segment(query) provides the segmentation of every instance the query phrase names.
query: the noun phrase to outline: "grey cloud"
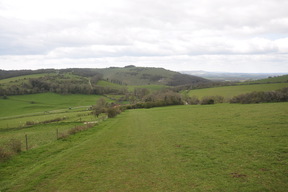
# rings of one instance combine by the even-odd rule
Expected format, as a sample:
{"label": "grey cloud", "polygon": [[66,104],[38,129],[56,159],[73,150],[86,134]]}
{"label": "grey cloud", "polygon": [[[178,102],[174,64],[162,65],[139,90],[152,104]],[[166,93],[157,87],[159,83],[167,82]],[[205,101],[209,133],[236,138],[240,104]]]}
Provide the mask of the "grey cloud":
{"label": "grey cloud", "polygon": [[[212,62],[211,58],[215,59],[215,65],[221,66],[221,62],[228,66],[234,63],[224,58],[242,58],[250,63],[249,59],[256,58],[260,55],[266,54],[273,55],[273,61],[278,62],[276,58],[287,54],[288,18],[287,12],[288,1],[280,0],[256,0],[252,2],[247,0],[219,0],[207,1],[185,0],[176,2],[172,0],[151,0],[117,1],[109,0],[103,4],[98,1],[75,1],[68,5],[69,1],[59,2],[58,12],[63,8],[63,14],[54,11],[52,5],[58,1],[45,2],[49,9],[45,11],[43,6],[37,5],[31,14],[23,18],[19,15],[11,16],[16,10],[9,12],[10,8],[5,3],[0,4],[5,11],[0,16],[0,57],[4,58],[6,55],[15,56],[36,55],[40,57],[25,57],[24,61],[38,61],[48,65],[57,61],[76,63],[80,61],[87,61],[90,65],[94,61],[121,65],[122,58],[130,58],[134,63],[143,62],[148,64],[160,62],[162,58],[173,67],[173,63],[186,63],[188,68],[190,62],[208,63]],[[38,13],[40,18],[30,19],[37,15]],[[170,58],[174,62],[168,62],[166,58]],[[28,7],[23,13],[28,13]],[[265,61],[260,59],[258,63]],[[285,69],[285,63],[281,64]],[[179,58],[186,58],[185,61]],[[41,10],[46,13],[41,14]],[[105,57],[109,62],[105,62]],[[51,9],[51,15],[48,14]]]}

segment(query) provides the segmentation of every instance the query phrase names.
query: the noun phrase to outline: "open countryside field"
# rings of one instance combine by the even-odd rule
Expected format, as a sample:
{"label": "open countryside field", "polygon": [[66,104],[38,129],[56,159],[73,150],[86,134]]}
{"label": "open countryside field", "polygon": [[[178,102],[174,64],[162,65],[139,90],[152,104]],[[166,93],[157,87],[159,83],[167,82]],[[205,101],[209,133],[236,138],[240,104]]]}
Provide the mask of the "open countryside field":
{"label": "open countryside field", "polygon": [[95,95],[87,95],[73,94],[63,95],[51,93],[43,93],[39,94],[26,95],[16,96],[9,96],[8,99],[0,99],[0,107],[1,105],[0,114],[0,118],[10,116],[21,115],[29,113],[34,113],[48,111],[63,109],[68,110],[69,107],[73,108],[76,107],[83,106],[87,107],[95,104],[96,102],[101,96]]}
{"label": "open countryside field", "polygon": [[248,105],[228,104],[165,107],[149,109],[128,110],[115,118],[106,120],[99,125],[63,140],[59,140],[25,152],[0,165],[0,191],[111,191],[115,192],[126,191],[180,191],[273,191],[282,192],[287,191],[288,185],[288,134],[287,125],[288,103],[272,103],[268,104],[252,104]]}
{"label": "open countryside field", "polygon": [[[96,104],[96,101],[102,96],[88,95],[62,95],[50,93],[42,93],[44,94],[39,94],[15,96],[9,96],[8,99],[0,99],[0,103],[1,107],[0,112],[0,146],[6,143],[11,139],[16,139],[20,141],[24,144],[25,142],[25,135],[29,136],[29,148],[34,148],[53,141],[57,139],[56,132],[58,129],[59,135],[66,133],[70,129],[76,126],[81,126],[85,122],[101,122],[103,117],[97,118],[91,114],[91,111],[87,111],[87,108],[92,105]],[[22,149],[25,149],[25,145],[22,145]],[[45,123],[45,122],[53,121],[50,123]],[[54,123],[53,120],[57,120]]]}
{"label": "open countryside field", "polygon": [[286,87],[288,87],[288,83],[275,83],[273,84],[263,84],[243,85],[233,86],[215,87],[211,88],[197,89],[188,91],[188,95],[191,96],[195,96],[199,98],[200,99],[206,96],[214,96],[219,95],[217,96],[222,96],[227,100],[228,100],[233,97],[238,95],[247,93],[255,91],[271,91],[279,89]]}

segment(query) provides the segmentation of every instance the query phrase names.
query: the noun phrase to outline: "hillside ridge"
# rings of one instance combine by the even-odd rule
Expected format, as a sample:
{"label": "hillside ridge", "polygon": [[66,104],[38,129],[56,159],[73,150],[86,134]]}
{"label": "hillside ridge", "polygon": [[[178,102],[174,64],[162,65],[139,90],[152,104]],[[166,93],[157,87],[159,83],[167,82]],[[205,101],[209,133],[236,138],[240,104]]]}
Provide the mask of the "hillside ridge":
{"label": "hillside ridge", "polygon": [[[26,70],[0,71],[0,96],[9,95],[17,95],[50,92],[65,94],[71,93],[74,94],[96,94],[100,95],[107,94],[125,94],[127,89],[130,86],[153,86],[151,85],[160,86],[174,86],[187,85],[210,82],[209,80],[200,77],[183,74],[161,68],[127,66],[123,68],[113,67],[101,69],[93,68],[79,68],[57,69]],[[103,83],[104,80],[108,83]],[[110,86],[112,85],[118,85],[116,86]]]}

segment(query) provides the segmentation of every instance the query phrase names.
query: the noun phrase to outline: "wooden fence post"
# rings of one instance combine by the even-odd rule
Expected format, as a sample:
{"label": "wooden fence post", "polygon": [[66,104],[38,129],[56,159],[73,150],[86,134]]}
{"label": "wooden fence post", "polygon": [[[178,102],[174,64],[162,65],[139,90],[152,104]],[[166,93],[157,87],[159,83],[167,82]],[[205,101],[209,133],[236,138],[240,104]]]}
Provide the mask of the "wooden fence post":
{"label": "wooden fence post", "polygon": [[28,137],[26,133],[25,137],[26,143],[26,151],[28,151]]}

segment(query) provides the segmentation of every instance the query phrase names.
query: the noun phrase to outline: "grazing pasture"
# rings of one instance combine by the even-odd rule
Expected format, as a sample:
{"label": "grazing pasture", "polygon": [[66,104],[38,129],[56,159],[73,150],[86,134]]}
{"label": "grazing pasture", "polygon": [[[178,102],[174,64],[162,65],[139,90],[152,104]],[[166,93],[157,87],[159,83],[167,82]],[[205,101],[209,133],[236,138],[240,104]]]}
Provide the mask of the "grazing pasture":
{"label": "grazing pasture", "polygon": [[288,83],[274,83],[269,84],[257,84],[247,85],[229,86],[217,87],[200,89],[190,90],[188,91],[188,95],[191,96],[195,96],[202,100],[203,97],[210,96],[214,96],[218,95],[219,96],[223,96],[227,101],[231,98],[238,95],[247,93],[255,91],[271,91],[279,89],[286,87],[288,87]]}
{"label": "grazing pasture", "polygon": [[99,125],[65,139],[52,142],[34,149],[23,152],[7,162],[0,164],[0,191],[111,191],[115,192],[140,191],[154,192],[163,191],[273,191],[281,192],[287,191],[288,185],[288,132],[287,125],[288,103],[270,103],[268,104],[252,104],[248,105],[230,104],[179,106],[145,109],[127,110],[115,118],[106,120]]}
{"label": "grazing pasture", "polygon": [[89,106],[94,105],[101,96],[95,95],[87,95],[73,94],[63,95],[52,93],[43,93],[39,94],[26,95],[14,96],[8,96],[8,99],[0,99],[0,107],[1,105],[0,114],[0,118],[11,116],[42,112],[49,111],[59,110],[61,109],[68,110],[69,108],[73,108],[77,107],[78,108],[82,106],[86,108]]}
{"label": "grazing pasture", "polygon": [[58,135],[66,134],[68,130],[77,126],[83,125],[84,122],[99,122],[104,117],[97,118],[91,115],[91,111],[87,110],[91,105],[95,105],[100,96],[90,95],[62,95],[51,93],[42,93],[44,94],[39,94],[15,96],[9,96],[8,99],[0,99],[0,147],[12,139],[16,139],[22,142],[22,149],[26,149],[25,142],[25,135],[27,135],[29,140],[29,148],[35,148],[48,143],[55,141],[57,138],[56,132],[58,131]]}

